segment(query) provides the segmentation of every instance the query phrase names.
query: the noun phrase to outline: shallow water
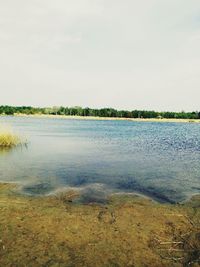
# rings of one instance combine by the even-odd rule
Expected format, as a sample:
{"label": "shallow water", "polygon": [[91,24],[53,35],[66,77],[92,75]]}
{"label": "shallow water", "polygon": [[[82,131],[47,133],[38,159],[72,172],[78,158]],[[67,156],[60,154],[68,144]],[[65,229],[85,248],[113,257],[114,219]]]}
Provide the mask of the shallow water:
{"label": "shallow water", "polygon": [[107,195],[113,192],[138,192],[164,202],[177,202],[185,200],[194,194],[200,193],[200,124],[152,122],[112,121],[56,119],[20,117],[0,117],[0,123],[9,125],[17,132],[27,138],[29,142],[28,147],[21,147],[12,150],[0,151],[0,181],[22,183],[22,193],[37,195],[46,194],[69,187],[81,189],[82,194],[81,201],[103,201]]}

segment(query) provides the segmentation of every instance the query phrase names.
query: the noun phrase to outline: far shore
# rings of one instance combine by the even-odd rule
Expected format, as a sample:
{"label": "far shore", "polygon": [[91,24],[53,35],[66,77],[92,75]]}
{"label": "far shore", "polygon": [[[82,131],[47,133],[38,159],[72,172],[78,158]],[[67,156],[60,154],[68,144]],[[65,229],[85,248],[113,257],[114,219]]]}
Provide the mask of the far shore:
{"label": "far shore", "polygon": [[24,117],[43,118],[54,118],[65,119],[88,120],[117,120],[124,121],[143,122],[157,122],[182,123],[200,123],[200,119],[175,119],[157,118],[129,118],[111,117],[104,117],[86,116],[78,116],[60,115],[52,115],[46,114],[48,115],[42,114],[27,115],[25,114],[14,114],[14,116],[19,117]]}

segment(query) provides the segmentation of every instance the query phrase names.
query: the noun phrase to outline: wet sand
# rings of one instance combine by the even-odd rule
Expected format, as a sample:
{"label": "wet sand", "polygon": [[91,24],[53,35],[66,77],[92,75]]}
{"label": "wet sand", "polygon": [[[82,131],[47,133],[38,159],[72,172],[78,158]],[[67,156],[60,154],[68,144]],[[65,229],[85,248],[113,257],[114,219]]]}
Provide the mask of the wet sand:
{"label": "wet sand", "polygon": [[90,267],[101,266],[134,266],[138,267],[147,266],[161,267],[174,266],[199,266],[200,262],[200,197],[196,196],[186,203],[182,204],[160,204],[150,199],[135,195],[114,195],[109,198],[107,204],[103,205],[93,203],[83,204],[76,204],[78,193],[74,191],[67,191],[56,195],[45,197],[29,197],[20,195],[16,184],[1,183],[0,188],[0,266],[13,266],[17,267],[30,266],[71,266],[85,266]]}

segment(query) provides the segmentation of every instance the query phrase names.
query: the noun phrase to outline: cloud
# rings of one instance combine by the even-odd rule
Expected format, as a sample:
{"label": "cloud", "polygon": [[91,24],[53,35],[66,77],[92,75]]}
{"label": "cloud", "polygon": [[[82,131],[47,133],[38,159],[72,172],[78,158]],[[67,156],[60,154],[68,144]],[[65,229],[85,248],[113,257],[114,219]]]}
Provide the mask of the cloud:
{"label": "cloud", "polygon": [[[0,1],[0,70],[1,74],[0,83],[3,93],[1,97],[2,104],[63,105],[106,106],[112,106],[120,108],[173,109],[179,110],[183,109],[194,110],[199,108],[198,102],[200,82],[199,78],[200,74],[200,30],[200,2],[196,0],[187,1],[179,0],[153,0],[145,1],[128,0],[124,2],[120,0],[45,0],[41,1],[37,0]],[[16,95],[15,100],[12,95]]]}

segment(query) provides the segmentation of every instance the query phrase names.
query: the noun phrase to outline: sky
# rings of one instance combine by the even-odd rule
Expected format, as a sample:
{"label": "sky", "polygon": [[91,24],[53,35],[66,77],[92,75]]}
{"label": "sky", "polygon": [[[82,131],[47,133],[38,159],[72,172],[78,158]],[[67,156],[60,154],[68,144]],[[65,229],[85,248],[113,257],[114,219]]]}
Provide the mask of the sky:
{"label": "sky", "polygon": [[0,0],[0,105],[65,106],[88,106],[93,108],[106,107],[113,107],[119,109],[134,109],[187,111],[200,110],[200,0],[194,0],[56,0]]}

